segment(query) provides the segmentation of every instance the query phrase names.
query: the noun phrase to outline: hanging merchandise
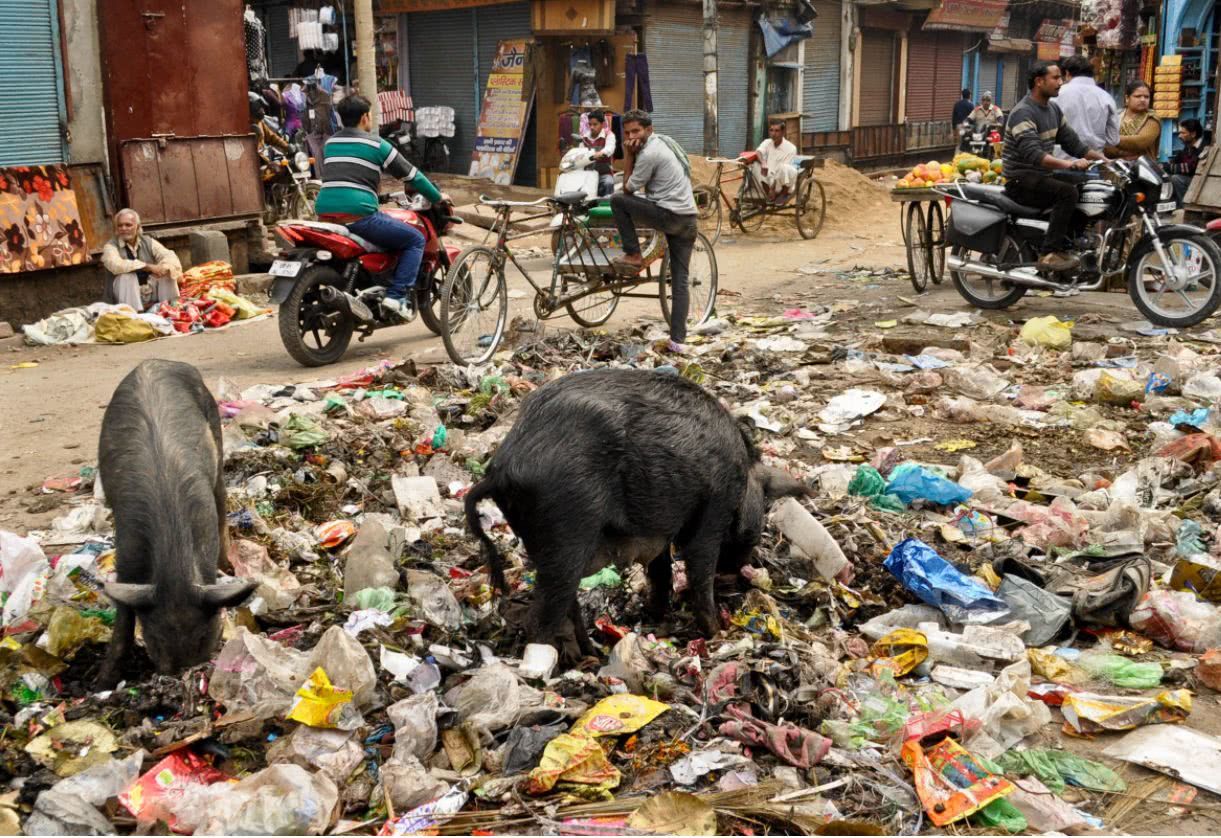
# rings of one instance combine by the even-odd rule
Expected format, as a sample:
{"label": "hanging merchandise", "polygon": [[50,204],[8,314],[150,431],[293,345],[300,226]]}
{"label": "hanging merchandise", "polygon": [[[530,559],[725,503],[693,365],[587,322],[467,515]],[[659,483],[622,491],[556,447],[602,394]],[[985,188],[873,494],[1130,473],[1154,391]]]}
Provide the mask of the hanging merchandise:
{"label": "hanging merchandise", "polygon": [[266,47],[266,31],[265,26],[250,6],[246,6],[243,19],[247,66],[249,77],[254,80],[264,80],[270,77]]}

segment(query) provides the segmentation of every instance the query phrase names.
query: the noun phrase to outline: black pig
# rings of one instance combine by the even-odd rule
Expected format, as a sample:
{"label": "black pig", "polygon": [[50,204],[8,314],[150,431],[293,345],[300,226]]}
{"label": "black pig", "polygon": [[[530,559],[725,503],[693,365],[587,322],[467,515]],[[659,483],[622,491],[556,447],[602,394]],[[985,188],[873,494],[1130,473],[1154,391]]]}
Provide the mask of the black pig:
{"label": "black pig", "polygon": [[219,610],[242,602],[257,586],[257,582],[216,583],[217,569],[227,550],[225,495],[222,479],[223,458],[219,412],[198,371],[189,364],[162,360],[146,360],[129,373],[117,387],[103,416],[99,446],[99,475],[115,520],[117,581],[105,585],[105,593],[118,607],[112,640],[98,681],[111,687],[117,679],[119,662],[132,643],[136,618],[140,620],[144,644],[157,670],[167,675],[209,659],[220,635]]}
{"label": "black pig", "polygon": [[782,472],[763,466],[747,432],[718,401],[699,386],[677,376],[644,370],[601,369],[572,374],[543,386],[524,401],[519,418],[491,460],[485,477],[468,494],[464,505],[469,528],[480,540],[494,586],[507,591],[502,559],[480,525],[477,506],[483,498],[492,497],[525,547],[538,575],[526,632],[530,640],[560,646],[556,639],[566,619],[571,619],[582,654],[592,652],[576,599],[579,580],[609,563],[649,562],[650,616],[660,620],[668,608],[672,582],[671,543],[685,561],[698,628],[710,638],[719,630],[713,585],[718,565],[740,568],[760,539],[764,516],[772,500],[809,493],[805,487]]}

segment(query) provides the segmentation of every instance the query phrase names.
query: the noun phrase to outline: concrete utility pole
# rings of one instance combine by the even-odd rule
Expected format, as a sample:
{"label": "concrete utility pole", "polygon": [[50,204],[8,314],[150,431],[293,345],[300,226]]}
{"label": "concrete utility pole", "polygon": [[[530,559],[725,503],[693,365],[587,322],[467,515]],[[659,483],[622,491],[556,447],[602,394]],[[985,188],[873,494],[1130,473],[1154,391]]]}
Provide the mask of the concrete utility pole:
{"label": "concrete utility pole", "polygon": [[371,102],[371,114],[375,133],[380,121],[380,115],[377,98],[376,65],[376,51],[374,39],[374,23],[372,0],[354,0],[354,4],[357,63],[357,76],[360,93]]}
{"label": "concrete utility pole", "polygon": [[704,147],[703,151],[706,156],[717,156],[719,146],[718,117],[718,25],[717,0],[703,0],[703,39],[704,105]]}

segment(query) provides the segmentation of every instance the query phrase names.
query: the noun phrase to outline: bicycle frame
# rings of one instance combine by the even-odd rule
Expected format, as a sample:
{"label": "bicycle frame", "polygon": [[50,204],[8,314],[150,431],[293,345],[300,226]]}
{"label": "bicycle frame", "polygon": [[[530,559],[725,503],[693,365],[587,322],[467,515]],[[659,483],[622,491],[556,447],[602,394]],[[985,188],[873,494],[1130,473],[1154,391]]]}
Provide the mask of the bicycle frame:
{"label": "bicycle frame", "polygon": [[[627,290],[648,282],[660,281],[649,266],[639,275],[628,277],[617,274],[611,266],[611,258],[589,226],[578,221],[574,207],[561,207],[562,220],[558,232],[559,244],[553,257],[551,283],[546,287],[541,286],[518,260],[509,243],[514,240],[538,234],[536,230],[513,232],[509,230],[513,209],[540,209],[517,220],[527,220],[552,216],[556,210],[542,199],[538,202],[507,203],[496,207],[497,218],[490,231],[497,236],[492,248],[498,255],[497,269],[503,270],[505,259],[512,263],[536,292],[535,314],[544,320],[561,308],[593,294],[609,291],[617,296],[655,299],[657,294],[631,293]],[[565,294],[561,286],[567,277],[585,276],[578,292]],[[654,232],[646,229],[638,229],[638,234]],[[566,258],[575,255],[576,261]]]}

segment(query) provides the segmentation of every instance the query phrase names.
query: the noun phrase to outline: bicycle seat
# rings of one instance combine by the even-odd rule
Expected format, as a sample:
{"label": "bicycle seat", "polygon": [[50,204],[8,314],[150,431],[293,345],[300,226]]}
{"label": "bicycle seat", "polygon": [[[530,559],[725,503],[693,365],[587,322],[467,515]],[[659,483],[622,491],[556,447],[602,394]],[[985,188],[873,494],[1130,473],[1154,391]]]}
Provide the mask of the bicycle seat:
{"label": "bicycle seat", "polygon": [[759,156],[758,152],[754,150],[746,151],[739,155],[738,161],[747,164],[752,164],[758,161]]}
{"label": "bicycle seat", "polygon": [[960,183],[964,195],[969,199],[988,204],[1006,213],[1017,217],[1028,218],[1038,218],[1050,213],[1050,209],[1044,210],[1023,205],[1014,201],[1005,194],[1003,186],[968,183]]}
{"label": "bicycle seat", "polygon": [[792,163],[795,167],[803,171],[813,168],[817,158],[812,156],[802,156],[794,156]]}
{"label": "bicycle seat", "polygon": [[583,205],[589,201],[588,195],[583,190],[563,193],[552,198],[557,203],[570,208],[575,209]]}

